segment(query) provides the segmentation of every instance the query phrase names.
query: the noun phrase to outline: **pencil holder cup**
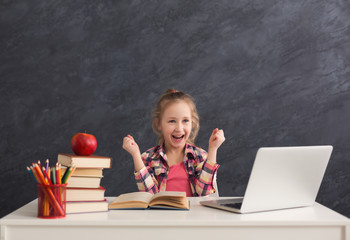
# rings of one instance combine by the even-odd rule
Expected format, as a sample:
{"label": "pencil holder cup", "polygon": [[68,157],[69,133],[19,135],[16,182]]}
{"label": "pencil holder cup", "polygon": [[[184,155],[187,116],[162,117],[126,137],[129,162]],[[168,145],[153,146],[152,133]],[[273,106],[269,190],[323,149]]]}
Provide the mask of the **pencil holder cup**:
{"label": "pencil holder cup", "polygon": [[67,184],[61,184],[49,185],[37,184],[38,192],[38,217],[41,218],[51,219],[58,218],[62,218],[66,216],[66,188]]}

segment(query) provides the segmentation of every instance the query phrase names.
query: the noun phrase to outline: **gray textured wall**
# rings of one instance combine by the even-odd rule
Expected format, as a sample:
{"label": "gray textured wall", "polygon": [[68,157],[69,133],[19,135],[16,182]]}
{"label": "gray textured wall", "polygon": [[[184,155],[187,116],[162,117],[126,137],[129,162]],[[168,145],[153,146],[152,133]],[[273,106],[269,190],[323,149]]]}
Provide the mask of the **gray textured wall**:
{"label": "gray textured wall", "polygon": [[0,6],[0,110],[1,114],[0,129],[0,182],[0,218],[36,197],[35,185],[25,169],[31,162],[48,158],[53,162],[61,152],[70,152],[70,139],[77,132],[86,131],[95,135],[99,144],[96,154],[113,157],[113,169],[105,170],[102,182],[108,196],[136,190],[131,159],[121,147],[123,136],[129,133],[133,135],[143,151],[155,145],[156,138],[151,129],[150,112],[158,97],[170,86],[191,94],[196,100],[202,125],[196,143],[206,149],[211,130],[216,127],[224,128],[227,139],[220,149],[218,159],[221,164],[218,177],[220,193],[224,196],[243,195],[257,149],[262,146],[283,146],[333,144],[334,150],[317,201],[345,215],[350,217],[349,173],[350,143],[350,6],[347,0],[278,1],[243,0],[239,1],[79,1],[28,1],[1,1]]}

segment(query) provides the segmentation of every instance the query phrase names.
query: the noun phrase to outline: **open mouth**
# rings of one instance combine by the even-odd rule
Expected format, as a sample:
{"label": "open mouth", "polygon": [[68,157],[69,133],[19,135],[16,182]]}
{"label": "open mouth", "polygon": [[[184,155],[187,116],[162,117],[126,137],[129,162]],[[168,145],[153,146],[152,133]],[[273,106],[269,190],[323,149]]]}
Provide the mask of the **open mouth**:
{"label": "open mouth", "polygon": [[184,137],[184,135],[177,136],[173,135],[172,134],[172,138],[177,142],[180,142]]}

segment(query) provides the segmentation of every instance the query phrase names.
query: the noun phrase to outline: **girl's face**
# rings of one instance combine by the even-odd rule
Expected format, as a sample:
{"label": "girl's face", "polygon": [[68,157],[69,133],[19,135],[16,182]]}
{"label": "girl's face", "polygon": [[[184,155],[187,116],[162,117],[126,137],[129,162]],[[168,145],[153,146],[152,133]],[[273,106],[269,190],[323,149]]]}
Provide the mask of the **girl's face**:
{"label": "girl's face", "polygon": [[187,140],[188,139],[192,129],[192,113],[190,107],[186,102],[181,100],[177,102],[171,103],[166,107],[161,117],[160,123],[158,125],[158,129],[162,132],[165,142],[165,146],[166,150],[173,150],[181,148],[184,148]]}

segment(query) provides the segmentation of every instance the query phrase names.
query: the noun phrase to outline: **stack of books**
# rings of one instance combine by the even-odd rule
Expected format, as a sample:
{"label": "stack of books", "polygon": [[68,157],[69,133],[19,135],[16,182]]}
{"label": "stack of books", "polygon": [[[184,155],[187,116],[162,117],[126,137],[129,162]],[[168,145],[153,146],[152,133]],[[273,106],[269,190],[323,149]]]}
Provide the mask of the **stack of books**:
{"label": "stack of books", "polygon": [[76,166],[75,170],[72,174],[67,183],[66,200],[66,214],[74,213],[95,212],[108,211],[108,203],[105,198],[105,189],[100,185],[103,174],[103,169],[107,168],[111,168],[111,158],[96,155],[86,156],[82,156],[71,154],[58,154],[58,160],[57,162],[63,166],[62,175],[69,167]]}

